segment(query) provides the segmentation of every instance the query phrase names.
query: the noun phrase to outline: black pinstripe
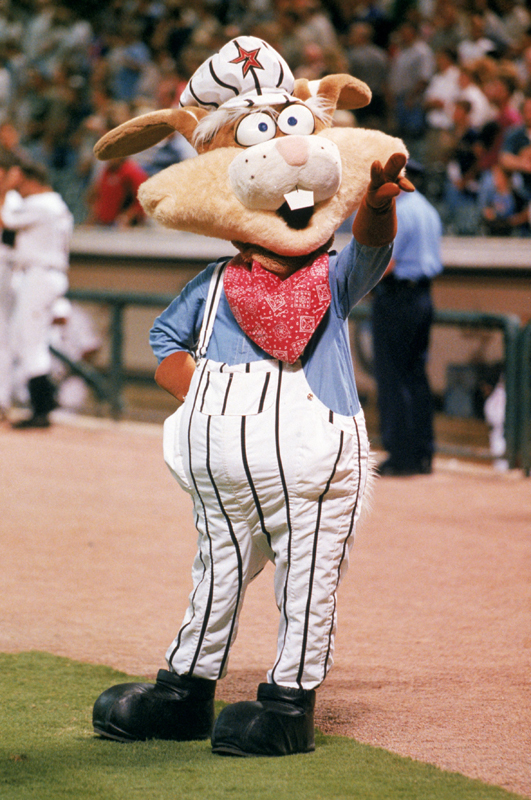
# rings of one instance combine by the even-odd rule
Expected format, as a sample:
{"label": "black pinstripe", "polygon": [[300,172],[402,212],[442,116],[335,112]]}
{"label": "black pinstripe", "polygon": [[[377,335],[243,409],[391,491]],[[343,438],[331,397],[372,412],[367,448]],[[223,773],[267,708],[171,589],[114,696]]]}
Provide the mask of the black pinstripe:
{"label": "black pinstripe", "polygon": [[271,373],[267,371],[262,392],[260,400],[258,409],[258,413],[261,413],[263,410],[268,387],[270,381]]}
{"label": "black pinstripe", "polygon": [[[196,405],[199,394],[201,383],[204,378],[206,363],[199,380],[190,417],[187,434],[189,459],[189,468],[196,493],[202,505],[205,522],[205,532],[209,541],[210,561],[211,567],[210,576],[211,584],[209,600],[211,606],[213,590],[214,574],[212,548],[212,543],[209,531],[205,504],[201,495],[198,489],[192,466],[191,430],[192,422],[192,415]],[[201,551],[199,551],[201,561],[204,567],[204,572],[193,593],[191,604],[193,611],[190,621],[180,629],[175,646],[168,660],[171,665],[175,655],[180,647],[183,631],[190,625],[195,615],[195,609],[194,602],[196,594],[206,574],[206,566],[203,561]]]}
{"label": "black pinstripe", "polygon": [[[235,551],[237,560],[238,580],[238,588],[235,607],[227,641],[219,672],[219,677],[221,677],[227,660],[237,618],[243,587],[243,564],[239,545],[230,519],[224,507],[219,490],[215,482],[211,467],[210,456],[210,429],[212,417],[209,416],[207,426],[207,471],[221,511],[225,520]],[[204,636],[204,632],[208,622],[208,616],[205,619],[194,661],[197,659]]]}
{"label": "black pinstripe", "polygon": [[361,479],[361,444],[358,424],[354,416],[353,420],[356,428],[357,437],[358,459],[359,470],[357,490],[356,491],[356,498],[352,514],[348,533],[345,539],[340,560],[338,567],[337,574],[336,589],[334,593],[334,605],[331,624],[328,637],[328,645],[325,663],[324,675],[326,676],[328,669],[328,663],[330,656],[334,622],[337,603],[337,591],[340,581],[341,567],[345,558],[349,540],[350,540],[358,507],[360,501]]}
{"label": "black pinstripe", "polygon": [[275,429],[275,439],[278,464],[285,502],[288,531],[287,559],[286,576],[284,588],[283,609],[283,613],[286,624],[283,645],[271,674],[273,682],[276,669],[283,654],[286,642],[288,621],[286,609],[287,603],[287,590],[289,575],[291,568],[292,525],[291,521],[289,497],[282,462],[280,447],[280,422],[279,418],[280,410],[280,401],[283,372],[283,363],[279,361],[279,371],[276,404]]}
{"label": "black pinstripe", "polygon": [[320,496],[318,502],[318,511],[314,539],[308,591],[308,596],[305,615],[303,641],[301,651],[301,655],[297,680],[298,685],[302,688],[302,677],[304,670],[309,625],[310,621],[311,604],[313,593],[313,584],[315,573],[322,507],[324,499],[330,488],[331,483],[334,477],[343,449],[344,434],[341,430],[338,453],[330,476],[323,492]]}
{"label": "black pinstripe", "polygon": [[222,408],[221,415],[224,415],[226,410],[229,395],[232,383],[234,377],[234,373],[229,373],[229,377],[226,390],[223,404]]}
{"label": "black pinstripe", "polygon": [[252,493],[262,532],[266,537],[269,545],[271,548],[271,537],[265,526],[265,521],[263,512],[257,492],[253,481],[248,462],[246,447],[246,417],[243,415],[241,426],[241,440],[242,460],[248,483]]}
{"label": "black pinstripe", "polygon": [[207,378],[205,384],[204,390],[202,395],[202,399],[200,409],[201,413],[203,411],[204,403],[205,403],[206,393],[209,385],[210,379],[210,372],[207,372]]}

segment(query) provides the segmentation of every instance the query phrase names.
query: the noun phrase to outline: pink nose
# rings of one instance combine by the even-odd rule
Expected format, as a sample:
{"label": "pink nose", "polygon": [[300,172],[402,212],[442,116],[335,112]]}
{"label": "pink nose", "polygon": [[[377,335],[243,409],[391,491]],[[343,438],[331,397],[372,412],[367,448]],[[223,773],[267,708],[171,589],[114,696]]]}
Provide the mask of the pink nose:
{"label": "pink nose", "polygon": [[276,143],[276,147],[287,164],[291,166],[303,166],[307,162],[309,154],[309,147],[305,137],[299,136],[286,136],[277,139]]}

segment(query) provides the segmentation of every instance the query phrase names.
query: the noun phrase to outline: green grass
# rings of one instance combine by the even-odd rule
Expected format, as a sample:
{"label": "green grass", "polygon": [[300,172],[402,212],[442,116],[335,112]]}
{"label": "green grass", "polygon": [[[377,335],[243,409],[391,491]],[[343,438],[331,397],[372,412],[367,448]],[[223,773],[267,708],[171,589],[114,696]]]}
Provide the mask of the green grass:
{"label": "green grass", "polygon": [[356,742],[344,737],[317,735],[315,753],[276,759],[236,759],[213,756],[208,742],[190,743],[156,742],[121,744],[97,738],[93,735],[91,720],[92,705],[99,693],[113,684],[131,680],[128,676],[105,667],[93,666],[41,653],[32,652],[16,655],[0,654],[0,799],[5,800],[62,800],[67,797],[76,800],[224,800],[230,798],[252,800],[337,800],[356,798],[363,800],[509,800],[518,796],[500,789]]}

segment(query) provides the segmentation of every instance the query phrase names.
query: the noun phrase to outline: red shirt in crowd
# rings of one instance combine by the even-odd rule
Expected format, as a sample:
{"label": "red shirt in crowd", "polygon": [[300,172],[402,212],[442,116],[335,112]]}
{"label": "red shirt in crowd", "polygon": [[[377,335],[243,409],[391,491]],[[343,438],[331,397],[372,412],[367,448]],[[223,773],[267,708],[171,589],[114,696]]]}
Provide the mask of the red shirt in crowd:
{"label": "red shirt in crowd", "polygon": [[122,213],[128,211],[134,221],[143,219],[144,213],[137,198],[137,192],[140,185],[147,179],[148,175],[137,163],[130,159],[120,159],[108,163],[98,177],[96,183],[92,211],[95,223],[108,225],[113,224]]}

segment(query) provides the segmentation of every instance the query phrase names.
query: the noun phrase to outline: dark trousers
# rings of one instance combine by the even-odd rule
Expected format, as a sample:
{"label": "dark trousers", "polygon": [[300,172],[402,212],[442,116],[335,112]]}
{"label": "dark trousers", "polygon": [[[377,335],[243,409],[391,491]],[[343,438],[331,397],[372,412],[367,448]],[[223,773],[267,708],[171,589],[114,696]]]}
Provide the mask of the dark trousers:
{"label": "dark trousers", "polygon": [[433,308],[430,289],[430,282],[426,279],[416,283],[398,280],[392,277],[384,279],[376,288],[372,310],[372,324],[375,378],[377,382],[379,415],[382,443],[394,465],[401,468],[416,468],[425,460],[431,461],[434,448],[433,439],[433,419],[432,396],[426,373],[426,367],[430,330],[433,318]]}

